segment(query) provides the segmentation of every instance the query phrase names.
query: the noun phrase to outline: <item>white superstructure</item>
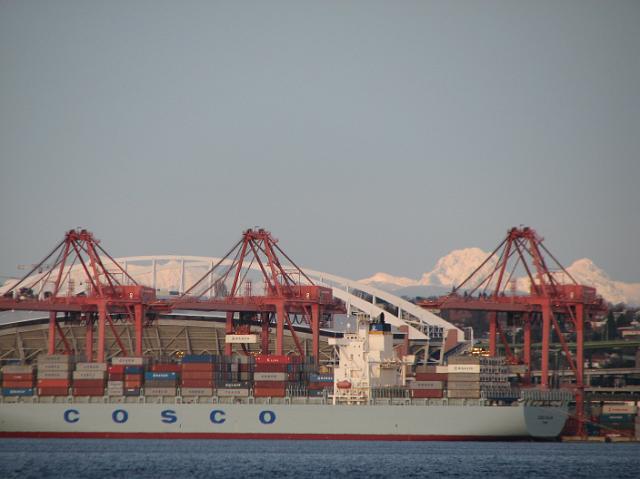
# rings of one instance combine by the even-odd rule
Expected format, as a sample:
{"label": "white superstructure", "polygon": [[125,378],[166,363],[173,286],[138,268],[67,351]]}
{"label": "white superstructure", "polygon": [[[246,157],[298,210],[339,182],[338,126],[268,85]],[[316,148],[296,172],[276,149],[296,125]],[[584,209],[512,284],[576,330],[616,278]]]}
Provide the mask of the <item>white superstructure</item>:
{"label": "white superstructure", "polygon": [[413,362],[413,357],[407,356],[399,358],[393,346],[393,336],[390,326],[384,322],[384,314],[377,320],[372,323],[366,315],[357,314],[356,332],[346,332],[342,338],[330,338],[329,343],[339,347],[339,365],[334,371],[334,391],[333,404],[342,404],[367,403],[372,397],[371,392],[373,388],[380,388],[401,387],[405,386],[404,366]]}

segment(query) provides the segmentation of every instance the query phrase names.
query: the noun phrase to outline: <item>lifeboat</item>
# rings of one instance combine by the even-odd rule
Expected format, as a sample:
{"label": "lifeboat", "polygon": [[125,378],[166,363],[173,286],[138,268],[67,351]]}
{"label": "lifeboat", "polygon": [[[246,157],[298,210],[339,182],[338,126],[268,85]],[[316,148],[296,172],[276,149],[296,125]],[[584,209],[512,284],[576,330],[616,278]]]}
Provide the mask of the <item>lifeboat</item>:
{"label": "lifeboat", "polygon": [[342,380],[337,383],[337,387],[340,389],[350,389],[352,385],[350,381],[346,380]]}

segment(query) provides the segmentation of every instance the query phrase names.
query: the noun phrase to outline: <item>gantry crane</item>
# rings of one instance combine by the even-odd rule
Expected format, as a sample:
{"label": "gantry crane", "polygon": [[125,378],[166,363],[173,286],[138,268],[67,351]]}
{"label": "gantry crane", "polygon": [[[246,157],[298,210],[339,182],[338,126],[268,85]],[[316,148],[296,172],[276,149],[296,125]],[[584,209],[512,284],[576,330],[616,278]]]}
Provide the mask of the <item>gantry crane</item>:
{"label": "gantry crane", "polygon": [[[531,345],[531,330],[533,322],[541,322],[542,330],[541,372],[541,387],[549,388],[550,339],[552,329],[556,333],[570,368],[575,376],[576,412],[581,425],[584,418],[584,316],[600,314],[606,309],[604,301],[597,293],[595,288],[579,284],[544,245],[543,240],[531,227],[514,227],[509,230],[506,237],[476,269],[449,294],[436,299],[419,301],[419,305],[428,309],[451,310],[487,311],[489,320],[489,343],[490,355],[496,355],[498,342],[502,343],[508,361],[513,364],[524,363],[527,371],[525,380],[529,380],[532,366]],[[517,357],[510,347],[505,333],[498,317],[498,313],[506,313],[515,323],[519,321],[523,329],[524,343],[522,357]],[[527,294],[520,293],[516,285],[518,272],[524,272],[524,280],[529,290]],[[569,332],[575,334],[576,349],[575,354],[570,350],[566,336]],[[556,269],[552,271],[548,265],[553,265]]]}

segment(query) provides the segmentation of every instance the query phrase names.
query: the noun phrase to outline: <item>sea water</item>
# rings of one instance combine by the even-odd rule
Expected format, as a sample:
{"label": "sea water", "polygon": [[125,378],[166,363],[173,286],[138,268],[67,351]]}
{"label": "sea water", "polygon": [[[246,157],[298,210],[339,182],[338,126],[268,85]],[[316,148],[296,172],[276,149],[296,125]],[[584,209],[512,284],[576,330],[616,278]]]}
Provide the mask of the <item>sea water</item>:
{"label": "sea water", "polygon": [[464,478],[480,477],[501,478],[640,478],[640,444],[594,444],[523,442],[376,442],[354,441],[234,440],[133,440],[1,439],[0,444],[0,478],[111,478],[154,479],[192,477],[234,477],[240,479],[257,477],[320,478],[334,479],[338,477],[389,478],[407,477]]}

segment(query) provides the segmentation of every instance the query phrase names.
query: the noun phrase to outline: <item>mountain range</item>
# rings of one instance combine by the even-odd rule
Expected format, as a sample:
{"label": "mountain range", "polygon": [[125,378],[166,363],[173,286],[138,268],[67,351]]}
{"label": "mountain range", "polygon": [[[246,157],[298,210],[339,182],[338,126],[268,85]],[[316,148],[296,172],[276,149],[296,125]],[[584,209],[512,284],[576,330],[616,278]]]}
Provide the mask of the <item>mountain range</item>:
{"label": "mountain range", "polygon": [[[479,248],[472,247],[456,250],[439,259],[432,270],[423,274],[421,278],[415,279],[379,272],[370,277],[361,279],[360,282],[403,296],[427,296],[444,294],[465,280],[490,254]],[[588,258],[584,258],[576,261],[566,268],[567,272],[579,283],[596,288],[598,293],[607,301],[614,303],[626,303],[632,305],[640,305],[640,283],[627,283],[611,279],[609,275]],[[515,289],[520,292],[526,292],[529,288],[529,279],[519,275],[515,281]],[[493,260],[485,265],[476,277],[485,277],[492,269],[497,261]],[[561,275],[565,273],[555,273]]]}
{"label": "mountain range", "polygon": [[[423,274],[418,280],[379,272],[370,277],[361,279],[360,282],[391,292],[399,296],[413,297],[418,296],[426,297],[448,293],[454,286],[458,286],[488,257],[488,253],[479,248],[467,248],[454,251],[439,259],[432,270]],[[640,305],[640,283],[627,283],[611,279],[608,274],[589,259],[585,258],[576,261],[565,269],[578,283],[593,286],[604,299],[612,303],[625,303],[631,305]],[[180,285],[180,262],[175,259],[157,264],[155,287],[164,290],[180,291],[187,289],[206,273],[209,268],[208,264],[191,264],[185,269],[184,284]],[[129,264],[128,272],[141,284],[152,285],[151,266]],[[74,281],[72,288],[75,295],[87,288],[81,269],[76,267],[70,276]],[[516,271],[515,280],[509,287],[521,292],[529,291],[529,280]],[[483,277],[490,273],[495,265],[495,261],[489,261],[479,272],[478,277]],[[17,280],[10,280],[0,287],[0,295],[9,288]],[[208,287],[209,282],[205,281],[196,289],[203,290]],[[261,289],[257,280],[254,288]],[[62,289],[67,290],[68,285]]]}

